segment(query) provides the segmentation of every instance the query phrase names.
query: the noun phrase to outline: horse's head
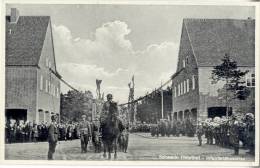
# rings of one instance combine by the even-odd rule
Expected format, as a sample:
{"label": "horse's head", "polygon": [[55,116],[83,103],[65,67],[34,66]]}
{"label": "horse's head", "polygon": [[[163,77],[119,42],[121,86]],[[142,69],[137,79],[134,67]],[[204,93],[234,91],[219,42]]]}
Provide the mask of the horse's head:
{"label": "horse's head", "polygon": [[108,118],[113,122],[115,122],[117,119],[117,115],[118,111],[117,107],[117,103],[113,102],[111,102],[109,107],[109,111],[108,115],[109,117]]}

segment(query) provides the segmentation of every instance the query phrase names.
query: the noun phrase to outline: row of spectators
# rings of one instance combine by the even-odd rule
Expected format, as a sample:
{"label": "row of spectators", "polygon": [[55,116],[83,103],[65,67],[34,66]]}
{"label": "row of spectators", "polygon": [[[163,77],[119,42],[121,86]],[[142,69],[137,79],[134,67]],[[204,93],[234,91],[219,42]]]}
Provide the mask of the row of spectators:
{"label": "row of spectators", "polygon": [[182,121],[180,120],[175,120],[169,121],[171,120],[162,119],[156,123],[154,124],[142,123],[138,123],[132,126],[130,130],[132,132],[145,132],[149,133],[150,132],[152,136],[160,136],[158,135],[165,136],[171,136],[171,135],[175,136],[186,135],[192,137],[193,137],[196,131],[196,121],[189,118],[186,118],[186,119]]}
{"label": "row of spectators", "polygon": [[[48,135],[48,127],[49,123],[47,122],[43,122],[39,124],[32,122],[27,121],[25,122],[22,120],[16,121],[18,120],[8,120],[5,125],[5,142],[8,143],[12,143],[21,142],[19,143],[28,142],[40,142],[47,141]],[[79,137],[79,130],[78,123],[74,122],[75,123],[71,122],[70,123],[62,124],[58,124],[59,136],[59,140],[67,140],[78,139]]]}

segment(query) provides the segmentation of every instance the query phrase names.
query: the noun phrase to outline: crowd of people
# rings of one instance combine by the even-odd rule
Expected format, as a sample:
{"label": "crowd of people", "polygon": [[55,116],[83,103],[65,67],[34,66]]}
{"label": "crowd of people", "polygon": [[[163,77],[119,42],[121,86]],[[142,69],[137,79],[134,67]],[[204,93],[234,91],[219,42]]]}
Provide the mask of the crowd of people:
{"label": "crowd of people", "polygon": [[168,136],[168,137],[172,135],[173,136],[186,136],[193,137],[196,131],[196,125],[195,121],[189,118],[184,119],[186,120],[175,120],[175,119],[171,121],[169,120],[161,120],[159,121],[155,124],[151,124],[150,127],[150,131],[152,136],[156,136],[158,137],[159,135],[164,136]]}
{"label": "crowd of people", "polygon": [[197,128],[197,134],[199,141],[199,145],[201,145],[201,136],[204,135],[207,140],[206,143],[210,145],[214,145],[213,144],[221,146],[230,148],[230,147],[234,148],[234,154],[237,155],[239,154],[240,141],[242,144],[243,148],[248,149],[250,154],[254,154],[255,142],[255,119],[253,114],[252,113],[248,113],[244,115],[234,115],[230,117],[226,117],[226,116],[221,117],[209,118],[204,121],[199,122]]}
{"label": "crowd of people", "polygon": [[[151,136],[181,136],[179,135],[192,137],[196,134],[199,141],[199,145],[202,145],[202,136],[204,135],[206,139],[206,143],[210,145],[218,145],[222,147],[234,147],[235,154],[239,154],[239,147],[241,141],[244,148],[249,149],[249,153],[254,154],[255,142],[255,119],[253,113],[248,113],[239,117],[234,115],[230,117],[223,116],[221,117],[209,118],[204,121],[198,121],[196,122],[188,118],[183,121],[175,120],[159,120],[156,124],[140,123],[135,124],[130,127],[130,132],[144,132],[151,133]],[[49,123],[45,122],[38,124],[31,122],[25,122],[22,120],[18,121],[14,120],[8,120],[5,125],[5,143],[28,142],[38,142],[47,141],[48,135],[48,131]],[[58,134],[58,141],[67,140],[80,139],[80,123],[76,122],[70,122],[68,123],[61,123],[57,124]]]}
{"label": "crowd of people", "polygon": [[156,124],[140,123],[133,125],[130,130],[132,132],[150,132],[152,136],[177,136],[184,136],[193,137],[197,135],[199,142],[199,146],[203,145],[202,144],[202,136],[205,136],[206,140],[206,144],[212,145],[216,145],[227,148],[234,148],[234,154],[237,155],[239,154],[239,149],[242,144],[243,149],[248,149],[250,154],[254,154],[255,144],[255,119],[253,113],[247,113],[243,115],[233,115],[228,117],[224,116],[220,117],[209,118],[204,121],[197,121],[187,118],[183,121],[179,120],[172,120],[172,121],[164,119],[160,120]]}
{"label": "crowd of people", "polygon": [[196,131],[196,122],[193,120],[189,118],[186,118],[186,119],[182,121],[180,120],[172,120],[163,119],[159,121],[158,120],[156,124],[140,123],[136,124],[131,127],[131,132],[150,132],[152,136],[168,136],[168,137],[172,135],[173,136],[181,136],[179,135],[186,136],[184,135],[188,136],[193,137]]}
{"label": "crowd of people", "polygon": [[[40,124],[36,124],[35,122],[26,121],[22,120],[8,120],[5,125],[5,142],[8,143],[16,143],[21,142],[19,143],[30,142],[40,142],[47,141],[48,135],[48,131],[49,123],[47,122],[41,122]],[[58,132],[58,139],[61,140],[69,140],[78,139],[79,137],[79,123],[77,122],[69,122],[67,123],[63,123],[57,124]]]}

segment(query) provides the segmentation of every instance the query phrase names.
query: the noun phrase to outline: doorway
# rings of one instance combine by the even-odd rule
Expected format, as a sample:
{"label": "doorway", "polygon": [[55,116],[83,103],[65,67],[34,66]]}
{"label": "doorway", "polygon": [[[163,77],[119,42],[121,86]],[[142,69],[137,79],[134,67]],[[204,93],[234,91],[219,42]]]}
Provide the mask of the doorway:
{"label": "doorway", "polygon": [[6,119],[8,120],[12,119],[17,120],[22,120],[26,121],[27,119],[27,109],[6,109],[5,112]]}
{"label": "doorway", "polygon": [[[226,116],[226,107],[209,107],[208,110],[208,117],[210,118],[219,117]],[[230,107],[228,111],[228,116],[231,116],[232,114],[232,107]]]}

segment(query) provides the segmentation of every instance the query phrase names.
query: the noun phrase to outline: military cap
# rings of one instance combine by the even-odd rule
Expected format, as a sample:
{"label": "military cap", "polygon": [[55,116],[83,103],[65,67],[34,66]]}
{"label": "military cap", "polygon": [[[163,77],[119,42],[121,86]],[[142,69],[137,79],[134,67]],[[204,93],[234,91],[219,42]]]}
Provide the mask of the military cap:
{"label": "military cap", "polygon": [[52,115],[51,118],[52,122],[54,120],[56,120],[57,116],[56,115]]}
{"label": "military cap", "polygon": [[107,93],[107,98],[112,98],[113,96],[113,95],[109,93],[108,95]]}
{"label": "military cap", "polygon": [[250,113],[246,113],[246,117],[251,118],[249,119],[254,119],[254,114]]}
{"label": "military cap", "polygon": [[234,114],[232,115],[232,119],[237,119],[238,116]]}
{"label": "military cap", "polygon": [[82,118],[86,118],[86,115],[82,115]]}

